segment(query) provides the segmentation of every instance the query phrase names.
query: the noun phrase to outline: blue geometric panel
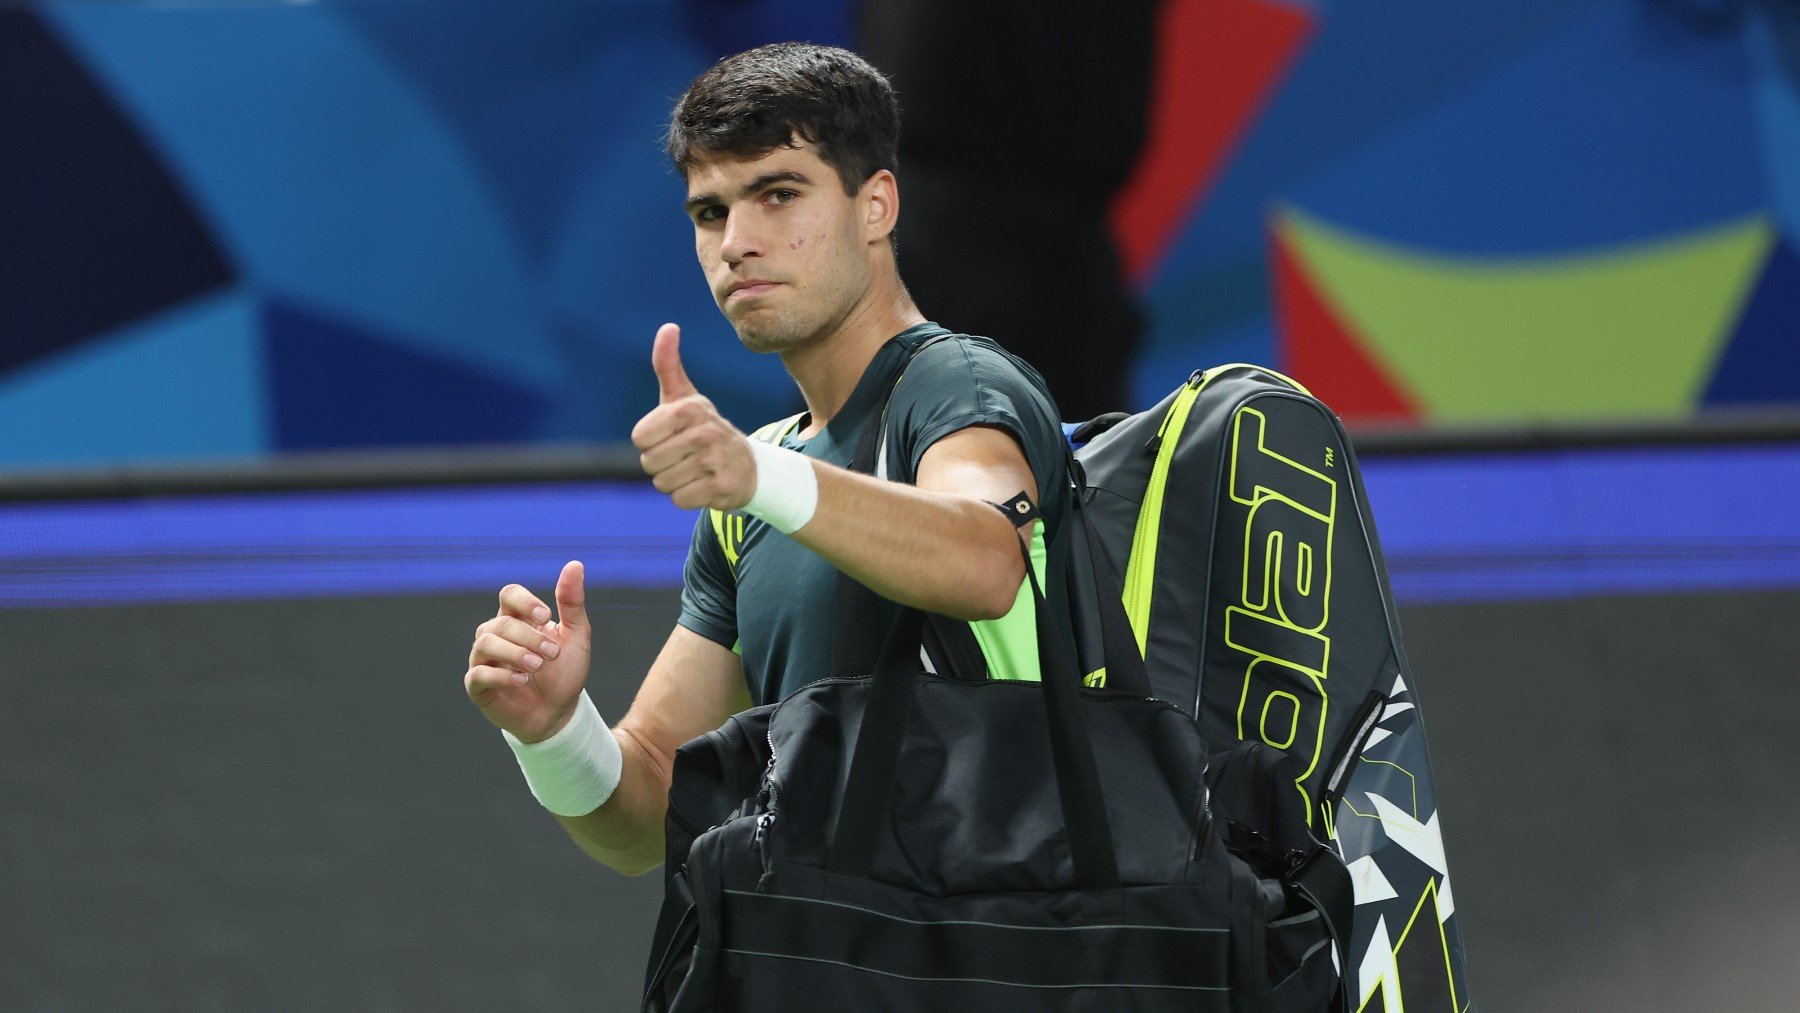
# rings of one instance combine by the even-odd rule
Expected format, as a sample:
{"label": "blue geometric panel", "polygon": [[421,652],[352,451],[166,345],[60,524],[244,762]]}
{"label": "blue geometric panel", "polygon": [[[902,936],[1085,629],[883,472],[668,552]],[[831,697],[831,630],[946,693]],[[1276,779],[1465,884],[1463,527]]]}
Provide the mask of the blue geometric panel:
{"label": "blue geometric panel", "polygon": [[1194,221],[1185,226],[1158,277],[1178,279],[1216,262],[1230,263],[1263,255],[1269,206],[1408,123],[1443,95],[1456,93],[1563,26],[1602,5],[1622,0],[1509,0],[1505,3],[1465,2],[1422,4],[1408,0],[1358,0],[1328,6],[1292,70],[1232,157]]}
{"label": "blue geometric panel", "polygon": [[94,339],[80,347],[7,375],[0,384],[0,460],[18,464],[89,466],[139,459],[163,460],[208,457],[245,457],[265,453],[270,447],[260,325],[253,296],[230,290],[200,299]]}
{"label": "blue geometric panel", "polygon": [[413,342],[395,341],[385,335],[289,302],[269,300],[263,312],[273,390],[277,447],[303,449],[510,442],[529,438],[543,410],[542,394],[458,362],[422,354]]}
{"label": "blue geometric panel", "polygon": [[[1421,5],[1403,0],[1357,0],[1353,3],[1323,5],[1320,19],[1289,74],[1279,85],[1178,235],[1145,294],[1152,323],[1142,355],[1164,348],[1200,362],[1217,362],[1195,354],[1195,342],[1212,343],[1216,332],[1270,331],[1267,223],[1271,209],[1324,173],[1334,173],[1344,161],[1398,133],[1446,94],[1453,94],[1602,5],[1623,0],[1518,0],[1504,4],[1465,2]],[[1272,362],[1273,349],[1265,338],[1245,361]],[[1226,335],[1218,340],[1235,345],[1242,343]]]}
{"label": "blue geometric panel", "polygon": [[1791,403],[1794,399],[1796,378],[1800,376],[1800,262],[1789,239],[1776,244],[1741,315],[1738,324],[1716,368],[1704,400],[1708,405],[1732,403]]}
{"label": "blue geometric panel", "polygon": [[[108,460],[134,447],[153,457],[414,441],[620,439],[656,399],[647,353],[658,323],[681,323],[685,363],[699,387],[744,429],[796,410],[796,390],[775,357],[748,354],[716,311],[695,261],[679,180],[658,148],[672,98],[719,53],[778,38],[847,41],[857,8],[848,0],[385,0],[378,3],[59,3],[0,5],[0,93],[27,96],[0,109],[0,464]],[[1268,222],[1285,205],[1298,205],[1362,234],[1440,256],[1509,257],[1608,252],[1754,214],[1771,216],[1783,234],[1707,381],[1709,403],[1796,403],[1800,374],[1800,5],[1788,0],[1254,0],[1304,10],[1310,27],[1150,276],[1147,335],[1132,389],[1141,408],[1201,364],[1275,358]],[[69,403],[134,411],[130,427],[101,412],[67,419]],[[515,404],[512,414],[471,413],[471,394]],[[171,342],[152,358],[127,336]],[[80,391],[66,371],[85,370],[96,386]],[[384,386],[397,369],[417,382]]]}
{"label": "blue geometric panel", "polygon": [[1146,348],[1133,363],[1131,393],[1133,403],[1120,409],[1136,409],[1155,404],[1188,378],[1195,369],[1231,362],[1274,363],[1275,353],[1269,318],[1265,317],[1234,321],[1232,325],[1197,333],[1178,334],[1180,321],[1159,316],[1157,326],[1169,329],[1171,339]]}
{"label": "blue geometric panel", "polygon": [[[1270,312],[1269,266],[1271,257],[1266,235],[1255,248],[1247,249],[1240,259],[1191,264],[1182,274],[1162,273],[1151,295],[1155,309],[1153,324],[1176,344],[1192,340],[1196,334],[1260,323],[1265,328]],[[1241,361],[1258,362],[1266,360],[1253,358]]]}
{"label": "blue geometric panel", "polygon": [[231,284],[233,271],[174,180],[125,115],[29,10],[0,10],[0,97],[0,185],[0,371],[47,356],[133,319]]}
{"label": "blue geometric panel", "polygon": [[689,28],[699,46],[713,59],[765,44],[794,40],[855,48],[852,27],[857,5],[849,0],[685,0],[684,7]]}
{"label": "blue geometric panel", "polygon": [[47,9],[46,17],[151,133],[254,284],[377,326],[433,356],[452,357],[526,385],[547,385],[561,372],[537,294],[508,222],[466,149],[409,80],[329,5],[63,5]]}
{"label": "blue geometric panel", "polygon": [[617,412],[610,436],[623,437],[637,417],[656,404],[656,384],[648,361],[652,338],[662,322],[680,324],[684,364],[697,387],[746,430],[793,412],[794,387],[775,356],[748,353],[721,316],[694,255],[693,227],[681,208],[686,185],[658,149],[657,139],[666,126],[670,100],[706,65],[689,43],[674,37],[640,36],[607,41],[583,83],[583,92],[607,96],[610,134],[583,153],[588,170],[578,189],[568,196],[546,270],[548,295],[570,334],[571,365],[582,384],[565,392],[539,435],[564,438],[599,435],[596,402]]}
{"label": "blue geometric panel", "polygon": [[1785,235],[1800,239],[1800,10],[1776,6],[1768,9],[1759,5],[1751,7],[1747,42],[1756,68],[1753,97],[1760,121],[1763,161],[1770,188],[1770,203]]}
{"label": "blue geometric panel", "polygon": [[1434,251],[1479,254],[1534,254],[1630,244],[1753,214],[1767,206],[1756,118],[1747,97],[1750,68],[1742,37],[1736,32],[1702,33],[1666,8],[1612,2],[1467,89],[1445,95],[1431,111],[1336,167],[1337,171],[1291,195],[1299,204],[1355,231]]}
{"label": "blue geometric panel", "polygon": [[[533,0],[529,3],[458,0],[388,0],[338,5],[335,10],[407,78],[457,136],[507,215],[528,262],[540,263],[553,240],[569,196],[580,186],[595,147],[632,141],[647,161],[654,148],[654,134],[631,139],[620,121],[613,88],[593,88],[594,71],[610,62],[609,47],[636,48],[647,40],[680,36],[680,11],[664,0]],[[686,60],[655,82],[666,96],[681,87]]]}

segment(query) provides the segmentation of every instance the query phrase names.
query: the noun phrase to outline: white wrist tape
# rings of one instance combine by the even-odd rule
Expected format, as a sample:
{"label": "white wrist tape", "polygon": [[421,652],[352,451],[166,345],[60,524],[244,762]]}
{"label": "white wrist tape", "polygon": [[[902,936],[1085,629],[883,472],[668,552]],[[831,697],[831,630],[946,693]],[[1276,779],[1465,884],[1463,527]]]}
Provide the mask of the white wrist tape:
{"label": "white wrist tape", "polygon": [[750,440],[750,446],[756,465],[756,486],[753,496],[744,508],[746,512],[763,520],[784,534],[790,534],[807,524],[813,518],[818,502],[818,483],[811,461],[799,452],[757,440]]}
{"label": "white wrist tape", "polygon": [[622,773],[622,755],[619,744],[584,690],[568,723],[554,735],[537,743],[525,743],[503,729],[503,735],[515,753],[530,788],[540,804],[555,814],[572,818],[588,814],[605,802],[617,787]]}

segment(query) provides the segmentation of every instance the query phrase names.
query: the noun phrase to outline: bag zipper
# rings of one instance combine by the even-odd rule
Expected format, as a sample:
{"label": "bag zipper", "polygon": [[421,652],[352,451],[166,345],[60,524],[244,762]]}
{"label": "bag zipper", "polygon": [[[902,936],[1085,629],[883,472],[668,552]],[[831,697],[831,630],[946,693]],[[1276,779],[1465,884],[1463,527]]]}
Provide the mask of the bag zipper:
{"label": "bag zipper", "polygon": [[1318,805],[1326,826],[1326,840],[1332,839],[1336,836],[1333,821],[1337,804],[1341,799],[1355,765],[1380,719],[1387,701],[1386,695],[1377,690],[1371,692],[1354,717],[1329,771]]}
{"label": "bag zipper", "polygon": [[[771,731],[766,730],[765,735],[770,748],[770,757],[767,763],[763,777],[763,790],[768,795],[767,807],[755,817],[756,824],[752,839],[752,843],[764,857],[765,876],[768,870],[767,849],[765,840],[768,829],[776,819],[779,794],[779,784],[775,775],[776,759]],[[774,718],[771,712],[771,725]]]}
{"label": "bag zipper", "polygon": [[1203,863],[1210,850],[1212,839],[1216,836],[1213,832],[1214,816],[1210,806],[1210,787],[1206,779],[1210,771],[1210,757],[1203,759],[1200,775],[1200,820],[1192,853],[1192,861],[1196,864]]}
{"label": "bag zipper", "polygon": [[[769,714],[765,735],[769,748],[769,757],[763,778],[763,789],[768,795],[767,807],[755,817],[756,824],[751,843],[758,850],[763,866],[763,872],[755,889],[764,890],[772,873],[772,862],[769,850],[769,830],[779,817],[779,800],[781,791],[776,772],[777,755],[773,738],[773,729],[780,710],[779,704]],[[807,684],[805,688],[825,683],[870,682],[869,676],[855,677],[840,676],[823,678]]]}
{"label": "bag zipper", "polygon": [[1156,433],[1145,445],[1145,451],[1156,455],[1136,525],[1125,577],[1125,609],[1141,655],[1146,649],[1155,567],[1156,550],[1166,484],[1173,456],[1193,405],[1209,376],[1207,371],[1195,370],[1171,406]]}

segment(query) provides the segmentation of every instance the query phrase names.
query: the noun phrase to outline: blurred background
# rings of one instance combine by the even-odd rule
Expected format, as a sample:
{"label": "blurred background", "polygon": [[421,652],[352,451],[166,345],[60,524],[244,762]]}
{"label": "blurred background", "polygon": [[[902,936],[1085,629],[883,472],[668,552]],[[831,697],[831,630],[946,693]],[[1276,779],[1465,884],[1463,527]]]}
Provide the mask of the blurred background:
{"label": "blurred background", "polygon": [[744,429],[797,409],[780,362],[743,352],[704,288],[660,136],[671,99],[717,56],[786,38],[852,45],[893,75],[903,106],[901,270],[928,317],[995,337],[1042,368],[1069,420],[1151,405],[1197,367],[1248,360],[1292,374],[1344,416],[1362,458],[1426,717],[1467,968],[1458,1004],[1492,1011],[1782,1009],[1800,987],[1800,816],[1792,802],[1800,756],[1800,89],[1800,5],[1791,0],[1146,0],[1108,5],[917,0],[320,0],[0,5],[0,1005],[0,1009],[635,1008],[660,881],[623,879],[586,861],[530,798],[505,747],[460,690],[470,638],[507,581],[547,591],[564,559],[585,559],[602,659],[595,701],[616,718],[671,624],[692,519],[643,485],[623,437],[656,397],[648,350],[658,323],[681,322],[689,375]]}

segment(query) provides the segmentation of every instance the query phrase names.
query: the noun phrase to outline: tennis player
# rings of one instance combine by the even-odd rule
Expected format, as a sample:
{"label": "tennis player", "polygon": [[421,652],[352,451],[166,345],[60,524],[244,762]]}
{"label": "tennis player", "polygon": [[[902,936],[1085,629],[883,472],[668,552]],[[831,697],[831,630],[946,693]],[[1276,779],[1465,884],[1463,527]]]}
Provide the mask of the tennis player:
{"label": "tennis player", "polygon": [[[478,626],[464,681],[467,694],[510,743],[535,795],[587,855],[633,875],[658,865],[675,749],[753,703],[772,702],[832,672],[832,606],[841,571],[878,593],[889,624],[903,604],[971,623],[991,678],[1036,678],[1035,617],[1019,541],[1022,530],[1049,588],[1058,588],[1068,482],[1058,415],[1038,376],[989,341],[955,333],[926,320],[900,278],[895,239],[902,201],[895,160],[900,115],[888,80],[855,54],[831,47],[781,43],[728,57],[697,77],[673,108],[667,149],[681,178],[699,265],[718,306],[746,348],[779,356],[803,395],[806,412],[749,437],[718,411],[686,374],[679,326],[665,323],[654,336],[651,357],[661,396],[630,434],[653,485],[683,509],[702,509],[686,564],[680,616],[626,714],[609,728],[584,691],[594,652],[580,562],[567,563],[556,583],[554,608],[517,583],[501,589],[496,616]],[[885,478],[846,470],[867,426],[885,426]],[[1020,529],[996,506],[1021,496],[1039,506],[1041,520]],[[1056,299],[1055,292],[1020,292],[1018,298]],[[1030,217],[1027,203],[1006,212]]]}

